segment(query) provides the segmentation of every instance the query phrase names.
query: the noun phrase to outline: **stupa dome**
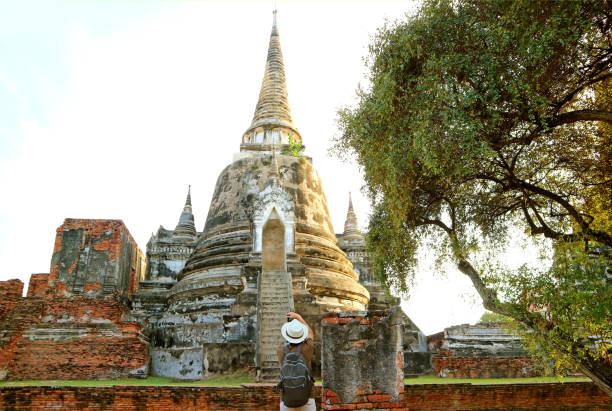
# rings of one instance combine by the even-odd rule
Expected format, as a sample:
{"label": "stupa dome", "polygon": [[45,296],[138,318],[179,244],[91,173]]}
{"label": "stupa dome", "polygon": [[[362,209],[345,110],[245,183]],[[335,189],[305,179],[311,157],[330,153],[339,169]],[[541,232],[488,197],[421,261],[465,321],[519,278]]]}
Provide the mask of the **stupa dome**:
{"label": "stupa dome", "polygon": [[[255,199],[274,172],[271,166],[273,156],[252,156],[234,162],[222,171],[218,179],[202,236],[179,278],[179,283],[173,288],[171,298],[176,299],[182,294],[208,294],[214,292],[236,293],[244,290],[243,267],[249,263],[253,248],[253,222]],[[343,251],[338,247],[320,177],[312,165],[304,159],[280,154],[277,158],[280,184],[294,198],[295,230],[294,250],[286,250],[295,253],[300,263],[306,268],[305,289],[314,296],[318,302],[331,308],[350,309],[363,309],[368,301],[369,295],[366,289],[358,283],[358,277]]]}

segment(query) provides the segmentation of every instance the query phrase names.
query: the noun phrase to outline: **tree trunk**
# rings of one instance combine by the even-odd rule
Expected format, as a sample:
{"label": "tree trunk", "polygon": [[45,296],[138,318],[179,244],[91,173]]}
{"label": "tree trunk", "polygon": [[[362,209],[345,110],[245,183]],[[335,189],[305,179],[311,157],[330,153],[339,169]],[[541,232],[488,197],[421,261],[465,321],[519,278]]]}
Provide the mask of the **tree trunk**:
{"label": "tree trunk", "polygon": [[579,364],[579,369],[583,374],[589,378],[601,389],[612,398],[612,365],[601,358],[596,358],[588,357],[581,359],[576,359]]}

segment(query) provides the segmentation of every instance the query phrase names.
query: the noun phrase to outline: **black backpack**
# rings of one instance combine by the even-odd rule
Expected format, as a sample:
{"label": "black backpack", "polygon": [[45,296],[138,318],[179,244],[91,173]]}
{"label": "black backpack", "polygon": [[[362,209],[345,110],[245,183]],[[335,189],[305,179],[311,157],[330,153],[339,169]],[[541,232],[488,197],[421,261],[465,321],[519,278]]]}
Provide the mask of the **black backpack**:
{"label": "black backpack", "polygon": [[302,345],[301,343],[296,351],[290,353],[287,344],[283,347],[285,354],[280,374],[280,381],[278,386],[281,390],[281,399],[285,406],[290,407],[299,407],[305,405],[309,400],[314,380],[311,375],[310,371],[306,364],[304,357],[301,351]]}

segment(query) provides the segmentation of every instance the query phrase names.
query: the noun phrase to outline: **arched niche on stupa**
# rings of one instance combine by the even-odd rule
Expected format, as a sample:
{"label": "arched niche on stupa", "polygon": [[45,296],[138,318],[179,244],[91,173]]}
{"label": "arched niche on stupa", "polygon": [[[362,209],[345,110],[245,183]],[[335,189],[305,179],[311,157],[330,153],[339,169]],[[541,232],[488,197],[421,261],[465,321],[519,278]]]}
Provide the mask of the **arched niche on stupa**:
{"label": "arched niche on stupa", "polygon": [[286,271],[285,258],[285,228],[276,209],[273,209],[263,227],[262,234],[262,270],[281,271]]}
{"label": "arched niche on stupa", "polygon": [[[294,253],[294,226],[295,222],[294,211],[294,204],[292,196],[276,182],[266,185],[264,189],[259,193],[254,203],[253,226],[253,253],[262,253],[263,249],[264,232],[264,228],[268,223],[273,225],[275,232],[282,227],[283,232],[283,236],[277,235],[276,237],[284,242],[283,253],[285,257],[287,253]],[[266,237],[267,240],[273,237]],[[274,220],[277,222],[270,222]]]}

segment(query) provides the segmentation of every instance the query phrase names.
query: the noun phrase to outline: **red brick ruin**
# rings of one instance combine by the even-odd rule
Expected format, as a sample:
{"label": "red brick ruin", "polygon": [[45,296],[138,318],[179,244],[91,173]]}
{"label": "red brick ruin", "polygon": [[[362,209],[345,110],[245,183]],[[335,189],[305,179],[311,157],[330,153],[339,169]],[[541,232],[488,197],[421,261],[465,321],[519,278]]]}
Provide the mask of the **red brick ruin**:
{"label": "red brick ruin", "polygon": [[40,379],[94,379],[119,378],[134,375],[145,376],[149,359],[147,342],[140,335],[141,326],[135,322],[123,320],[130,317],[125,301],[137,288],[142,269],[142,254],[123,223],[118,220],[93,220],[67,219],[57,231],[50,274],[32,274],[26,298],[22,297],[23,283],[17,279],[0,283],[0,328],[4,331],[0,347],[0,369],[3,379],[17,380]]}

